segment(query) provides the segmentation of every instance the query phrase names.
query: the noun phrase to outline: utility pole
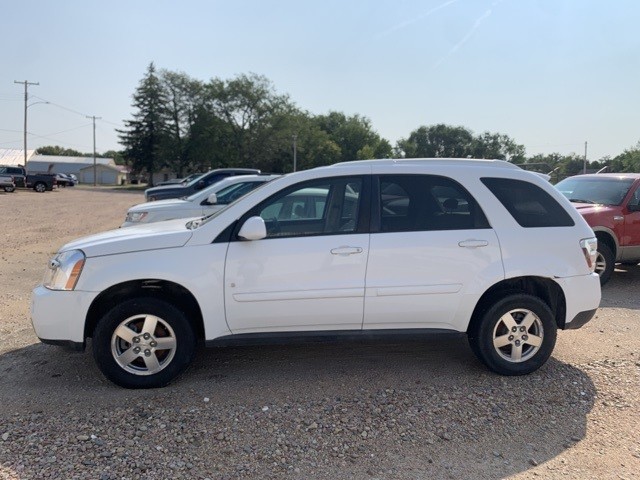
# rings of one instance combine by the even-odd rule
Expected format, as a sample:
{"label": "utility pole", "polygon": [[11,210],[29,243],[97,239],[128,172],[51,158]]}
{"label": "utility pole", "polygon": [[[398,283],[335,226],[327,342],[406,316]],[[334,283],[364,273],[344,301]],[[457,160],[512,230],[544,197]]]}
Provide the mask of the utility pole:
{"label": "utility pole", "polygon": [[296,172],[297,168],[297,134],[294,134],[293,137],[293,171]]}
{"label": "utility pole", "polygon": [[86,118],[88,118],[92,119],[93,123],[93,178],[93,186],[95,187],[97,183],[97,175],[96,154],[96,137],[95,133],[96,127],[95,123],[96,119],[100,119],[103,117],[90,116],[86,116]]}
{"label": "utility pole", "polygon": [[27,106],[28,98],[28,85],[39,85],[39,82],[29,82],[26,80],[24,81],[14,81],[15,84],[24,84],[24,140],[23,144],[24,148],[24,167],[26,170],[27,158],[27,112],[28,104]]}
{"label": "utility pole", "polygon": [[584,162],[583,163],[583,174],[586,174],[587,172],[587,143],[585,140]]}

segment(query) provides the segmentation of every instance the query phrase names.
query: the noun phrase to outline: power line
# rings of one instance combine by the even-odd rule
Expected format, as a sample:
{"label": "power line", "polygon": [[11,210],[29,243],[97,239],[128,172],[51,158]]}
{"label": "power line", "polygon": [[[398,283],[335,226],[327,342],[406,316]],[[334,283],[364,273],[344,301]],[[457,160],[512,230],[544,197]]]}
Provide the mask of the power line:
{"label": "power line", "polygon": [[[91,118],[93,117],[86,114],[70,108],[64,106],[37,96],[33,95],[32,97],[44,101],[48,102],[50,104],[67,111],[75,114],[80,115],[86,118]],[[111,122],[106,120],[101,117],[96,117],[96,120],[100,120],[102,123],[106,123],[116,127],[121,127],[124,125]]]}
{"label": "power line", "polygon": [[27,133],[32,137],[45,139],[47,140],[51,140],[61,144],[75,147],[84,149],[88,149],[89,147],[85,145],[81,145],[62,141],[58,140],[58,139],[40,135],[34,134],[30,132]]}
{"label": "power line", "polygon": [[57,107],[70,112],[81,116],[86,117],[87,115],[83,113],[77,111],[64,106],[51,101],[34,95],[33,97],[46,102]]}

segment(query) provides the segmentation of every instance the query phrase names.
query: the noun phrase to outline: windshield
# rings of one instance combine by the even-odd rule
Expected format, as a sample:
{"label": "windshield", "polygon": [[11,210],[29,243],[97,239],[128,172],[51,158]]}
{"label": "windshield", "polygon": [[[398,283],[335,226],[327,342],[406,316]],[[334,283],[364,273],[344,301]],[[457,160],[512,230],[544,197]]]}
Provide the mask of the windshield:
{"label": "windshield", "polygon": [[620,205],[627,194],[634,181],[633,179],[582,177],[584,178],[567,178],[554,186],[572,202],[611,205]]}
{"label": "windshield", "polygon": [[186,226],[189,229],[194,229],[199,227],[203,225],[219,215],[225,211],[236,203],[240,200],[252,196],[270,182],[264,182],[256,188],[245,195],[244,195],[239,198],[237,198],[220,209],[215,211],[208,215],[197,220],[188,222]]}
{"label": "windshield", "polygon": [[201,178],[202,177],[207,174],[203,174],[190,181],[185,185],[188,186],[190,186],[189,187],[196,184]]}

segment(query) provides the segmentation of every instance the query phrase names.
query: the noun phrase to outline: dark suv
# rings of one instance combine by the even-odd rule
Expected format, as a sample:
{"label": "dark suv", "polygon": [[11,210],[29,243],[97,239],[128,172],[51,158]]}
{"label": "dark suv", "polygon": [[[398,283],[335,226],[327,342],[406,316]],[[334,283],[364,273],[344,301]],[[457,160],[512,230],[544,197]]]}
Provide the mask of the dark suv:
{"label": "dark suv", "polygon": [[185,197],[216,183],[225,178],[238,175],[252,175],[261,173],[261,171],[256,169],[236,168],[224,168],[212,170],[184,185],[170,186],[161,186],[150,188],[145,191],[145,199],[148,201]]}

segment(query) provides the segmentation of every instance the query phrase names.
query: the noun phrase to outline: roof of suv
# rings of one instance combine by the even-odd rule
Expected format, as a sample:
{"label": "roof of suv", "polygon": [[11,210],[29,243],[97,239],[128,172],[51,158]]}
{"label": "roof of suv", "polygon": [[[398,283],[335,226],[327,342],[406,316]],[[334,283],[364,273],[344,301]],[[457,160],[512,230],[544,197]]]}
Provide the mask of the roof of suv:
{"label": "roof of suv", "polygon": [[454,165],[459,166],[469,165],[478,166],[480,165],[489,167],[519,169],[521,168],[517,165],[504,160],[492,159],[470,159],[448,158],[408,158],[406,159],[382,159],[362,160],[343,162],[332,165],[328,168],[338,167],[348,165],[362,165],[369,164],[382,165],[405,164],[427,164],[431,166],[450,166]]}

